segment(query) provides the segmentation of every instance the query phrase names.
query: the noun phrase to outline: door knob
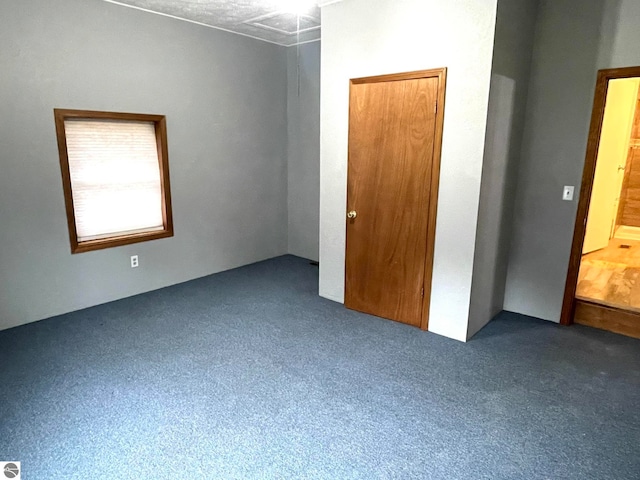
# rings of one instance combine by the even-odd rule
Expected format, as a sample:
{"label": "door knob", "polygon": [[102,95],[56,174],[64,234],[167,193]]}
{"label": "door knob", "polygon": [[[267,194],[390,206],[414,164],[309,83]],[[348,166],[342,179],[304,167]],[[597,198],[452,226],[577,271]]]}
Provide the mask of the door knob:
{"label": "door knob", "polygon": [[357,212],[354,210],[347,212],[347,217],[350,219],[355,219],[357,215]]}

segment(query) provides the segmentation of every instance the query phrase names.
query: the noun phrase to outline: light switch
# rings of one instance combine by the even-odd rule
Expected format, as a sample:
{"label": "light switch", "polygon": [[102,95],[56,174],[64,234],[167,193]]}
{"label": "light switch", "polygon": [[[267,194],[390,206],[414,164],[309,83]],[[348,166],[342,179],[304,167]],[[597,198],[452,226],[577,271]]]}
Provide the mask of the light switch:
{"label": "light switch", "polygon": [[574,192],[574,186],[564,186],[562,199],[566,201],[571,201],[573,200]]}

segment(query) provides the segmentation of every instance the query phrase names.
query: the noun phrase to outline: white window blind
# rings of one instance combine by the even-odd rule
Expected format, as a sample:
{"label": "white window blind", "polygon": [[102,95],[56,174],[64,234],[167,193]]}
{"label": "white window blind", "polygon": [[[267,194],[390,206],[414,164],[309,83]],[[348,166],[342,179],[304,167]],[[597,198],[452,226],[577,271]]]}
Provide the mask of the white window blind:
{"label": "white window blind", "polygon": [[97,120],[80,118],[64,120],[76,226],[78,242],[134,233],[163,230],[162,192],[159,161],[154,123],[124,120]]}

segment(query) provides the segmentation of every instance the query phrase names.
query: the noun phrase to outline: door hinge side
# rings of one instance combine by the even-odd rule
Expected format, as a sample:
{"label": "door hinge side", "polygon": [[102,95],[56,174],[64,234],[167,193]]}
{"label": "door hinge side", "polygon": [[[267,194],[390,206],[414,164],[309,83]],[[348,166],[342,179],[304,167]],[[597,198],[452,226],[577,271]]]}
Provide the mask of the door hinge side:
{"label": "door hinge side", "polygon": [[437,111],[438,105],[436,101],[434,108],[434,114],[437,114]]}
{"label": "door hinge side", "polygon": [[422,287],[421,292],[421,298],[424,298],[424,287]]}

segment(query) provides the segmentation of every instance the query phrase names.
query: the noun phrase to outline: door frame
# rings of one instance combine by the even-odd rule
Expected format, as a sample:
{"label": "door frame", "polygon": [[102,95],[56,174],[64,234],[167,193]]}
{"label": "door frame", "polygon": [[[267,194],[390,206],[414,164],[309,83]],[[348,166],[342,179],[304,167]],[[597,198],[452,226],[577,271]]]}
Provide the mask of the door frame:
{"label": "door frame", "polygon": [[420,327],[423,331],[428,329],[429,314],[435,244],[435,237],[438,195],[444,118],[446,85],[447,67],[440,68],[357,78],[350,79],[350,91],[352,86],[357,84],[386,82],[428,78],[438,78],[437,98],[431,174],[431,179],[429,187],[429,200],[426,242],[426,251],[424,271],[422,310],[420,322]]}
{"label": "door frame", "polygon": [[637,77],[640,77],[640,66],[630,67],[598,70],[586,154],[573,237],[560,320],[560,325],[572,325],[576,304],[575,295],[576,291],[587,218],[593,185],[601,133],[605,110],[609,80]]}

